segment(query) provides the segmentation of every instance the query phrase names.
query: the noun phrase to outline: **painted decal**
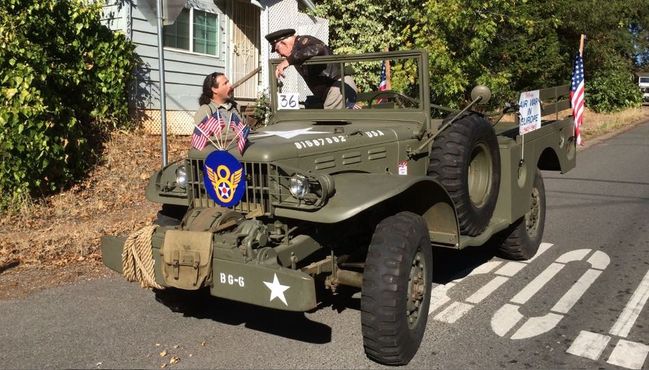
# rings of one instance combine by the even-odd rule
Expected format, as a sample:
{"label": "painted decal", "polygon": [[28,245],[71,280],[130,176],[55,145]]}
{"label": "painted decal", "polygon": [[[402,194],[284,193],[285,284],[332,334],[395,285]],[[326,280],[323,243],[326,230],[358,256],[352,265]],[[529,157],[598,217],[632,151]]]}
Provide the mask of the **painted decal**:
{"label": "painted decal", "polygon": [[399,161],[398,166],[398,174],[401,175],[407,175],[408,173],[408,161],[404,160],[405,161]]}
{"label": "painted decal", "polygon": [[381,130],[372,130],[368,131],[365,131],[364,134],[370,138],[382,136],[386,136],[385,135]]}
{"label": "painted decal", "polygon": [[308,140],[304,140],[296,142],[294,142],[295,147],[299,150],[308,148],[317,147],[333,144],[341,143],[346,142],[346,137],[342,135],[337,135],[335,136],[327,137]]}
{"label": "painted decal", "polygon": [[236,205],[241,199],[245,193],[246,183],[245,175],[243,172],[243,166],[238,160],[226,151],[214,151],[207,156],[204,166],[204,181],[206,190],[209,196],[218,204],[224,207],[230,207]]}
{"label": "painted decal", "polygon": [[281,131],[261,131],[257,134],[251,135],[251,138],[259,138],[272,136],[276,136],[281,137],[285,139],[290,139],[301,135],[314,134],[325,134],[331,132],[325,131],[311,131],[312,129],[310,126],[309,128],[297,129],[293,130]]}
{"label": "painted decal", "polygon": [[280,284],[280,283],[276,274],[274,274],[274,278],[272,282],[263,282],[270,290],[270,301],[272,302],[275,298],[279,298],[287,307],[288,305],[284,293],[284,292],[290,288],[290,286]]}
{"label": "painted decal", "polygon": [[243,276],[236,276],[229,274],[227,274],[223,272],[219,273],[219,280],[221,284],[236,285],[240,287],[245,287],[245,281]]}

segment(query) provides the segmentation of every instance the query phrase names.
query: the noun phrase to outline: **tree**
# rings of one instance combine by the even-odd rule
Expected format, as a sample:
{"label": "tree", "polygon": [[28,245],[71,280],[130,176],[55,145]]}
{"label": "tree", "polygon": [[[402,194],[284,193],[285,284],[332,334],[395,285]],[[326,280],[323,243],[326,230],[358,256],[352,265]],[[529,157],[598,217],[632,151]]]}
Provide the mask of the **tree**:
{"label": "tree", "polygon": [[[413,9],[419,2],[414,0],[388,0],[381,2],[366,0],[321,0],[316,2],[316,8],[315,15],[329,19],[330,46],[336,54],[346,54],[376,52],[401,49],[403,41],[402,31],[409,21],[409,9]],[[370,86],[365,82],[375,80],[378,86],[381,64],[375,63],[363,66],[356,66],[355,75],[359,77],[357,83],[361,89],[376,88],[376,86]]]}
{"label": "tree", "polygon": [[[320,0],[318,4],[319,15],[330,20],[331,44],[336,52],[342,53],[378,51],[388,47],[392,50],[404,48],[421,48],[429,52],[431,88],[435,102],[455,107],[462,106],[468,93],[475,84],[487,84],[494,93],[494,104],[516,99],[517,91],[568,83],[570,79],[572,61],[578,48],[580,33],[589,35],[585,53],[587,92],[589,88],[595,93],[606,86],[602,79],[614,72],[617,87],[625,72],[629,77],[624,90],[632,96],[634,92],[630,77],[639,55],[646,55],[649,45],[649,10],[643,0],[632,0],[623,2],[583,1],[577,5],[571,0],[492,0],[477,2],[466,0],[426,0],[422,2],[392,0],[380,5],[373,5],[369,0],[352,0],[344,3],[340,0]],[[636,104],[636,99],[625,99],[627,106]],[[598,84],[590,85],[589,80],[600,77]]]}
{"label": "tree", "polygon": [[36,193],[50,192],[68,184],[83,174],[96,157],[99,141],[103,133],[128,121],[128,104],[127,95],[135,62],[134,45],[122,35],[114,33],[100,24],[101,4],[88,5],[86,0],[5,0],[0,5],[0,191],[0,209]]}

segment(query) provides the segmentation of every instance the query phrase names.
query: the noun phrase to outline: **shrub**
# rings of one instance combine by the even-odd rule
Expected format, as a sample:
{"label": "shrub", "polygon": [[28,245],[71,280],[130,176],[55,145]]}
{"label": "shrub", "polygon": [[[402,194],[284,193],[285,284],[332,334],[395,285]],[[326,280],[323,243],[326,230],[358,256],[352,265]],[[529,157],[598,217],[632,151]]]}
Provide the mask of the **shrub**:
{"label": "shrub", "polygon": [[134,45],[122,35],[111,31],[101,24],[101,4],[78,0],[5,0],[0,5],[0,194],[0,210],[29,195],[49,193],[69,184],[84,173],[95,159],[102,135],[109,129],[125,125],[128,120],[128,106],[127,93],[135,63]]}
{"label": "shrub", "polygon": [[630,73],[622,70],[611,70],[597,73],[590,81],[586,80],[586,102],[589,107],[596,112],[616,112],[628,108],[641,106],[642,100],[642,94],[638,86],[634,82]]}

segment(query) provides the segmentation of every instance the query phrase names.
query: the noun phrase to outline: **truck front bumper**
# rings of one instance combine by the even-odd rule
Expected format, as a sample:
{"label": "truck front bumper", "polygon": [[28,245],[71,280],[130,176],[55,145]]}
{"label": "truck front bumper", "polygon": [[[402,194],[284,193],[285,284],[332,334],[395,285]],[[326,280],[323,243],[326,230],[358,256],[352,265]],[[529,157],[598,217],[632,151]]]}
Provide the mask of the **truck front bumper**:
{"label": "truck front bumper", "polygon": [[[256,260],[245,262],[228,260],[220,257],[231,255],[231,253],[223,253],[217,248],[213,247],[213,257],[211,263],[211,277],[206,281],[205,286],[209,286],[211,295],[228,299],[281,310],[304,312],[315,308],[317,304],[315,292],[315,285],[313,277],[301,271],[283,267],[275,263],[261,263]],[[111,269],[122,274],[122,253],[126,238],[106,236],[101,238],[101,248],[103,263]],[[152,245],[152,257],[155,262],[155,278],[159,285],[167,286],[162,273],[162,265],[163,261],[159,249]]]}

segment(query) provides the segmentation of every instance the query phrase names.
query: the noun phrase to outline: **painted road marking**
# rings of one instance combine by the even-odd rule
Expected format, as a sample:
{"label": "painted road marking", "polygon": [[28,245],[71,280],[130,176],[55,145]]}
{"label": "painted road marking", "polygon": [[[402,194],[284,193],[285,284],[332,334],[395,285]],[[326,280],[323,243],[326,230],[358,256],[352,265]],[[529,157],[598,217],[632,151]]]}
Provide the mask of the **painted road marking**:
{"label": "painted road marking", "polygon": [[632,369],[641,369],[649,351],[649,346],[643,344],[620,339],[607,361],[610,364]]}
{"label": "painted road marking", "polygon": [[610,334],[624,338],[626,338],[638,317],[649,297],[649,271],[648,271],[622,312],[618,319],[609,332]]}
{"label": "painted road marking", "polygon": [[[649,270],[638,286],[615,323],[609,331],[610,335],[626,338],[630,332],[649,297]],[[642,343],[628,341],[624,339],[620,339],[607,360],[608,364],[634,369],[641,369],[649,353],[649,346]],[[599,359],[611,338],[610,336],[593,333],[583,330],[573,342],[566,352],[578,356],[588,358],[595,361]]]}
{"label": "painted road marking", "polygon": [[566,352],[571,354],[591,359],[592,360],[598,360],[598,359],[608,344],[611,338],[605,335],[603,335],[582,330],[578,336]]}
{"label": "painted road marking", "polygon": [[547,332],[556,327],[563,318],[601,274],[610,262],[610,258],[604,252],[587,249],[581,249],[568,252],[560,256],[541,273],[527,285],[507,303],[502,306],[492,317],[491,324],[492,330],[500,336],[504,337],[514,329],[525,316],[520,313],[519,308],[535,295],[570,262],[583,260],[592,253],[591,257],[587,261],[591,266],[567,291],[550,310],[546,315],[528,318],[512,335],[511,339],[515,340],[531,338]]}
{"label": "painted road marking", "polygon": [[508,262],[508,263],[497,271],[494,274],[499,275],[511,277],[515,275],[526,266],[529,262],[525,263],[519,262]]}
{"label": "painted road marking", "polygon": [[[546,243],[541,243],[535,256],[527,261],[517,262],[489,261],[475,268],[466,276],[443,285],[436,286],[431,292],[431,299],[429,309],[429,315],[442,310],[433,317],[435,320],[447,323],[454,323],[468,313],[473,307],[481,302],[492,294],[501,286],[551,247],[554,244]],[[468,277],[484,274],[493,273],[497,276],[495,276],[462,302],[454,302],[448,295],[448,291],[464,280]]]}
{"label": "painted road marking", "polygon": [[486,298],[503,284],[510,279],[502,276],[496,276],[477,291],[466,299],[466,301],[473,304],[477,304]]}
{"label": "painted road marking", "polygon": [[544,270],[544,271],[535,278],[515,296],[511,300],[512,303],[516,303],[521,305],[524,304],[531,298],[548,282],[559,272],[566,266],[563,264],[553,263]]}

